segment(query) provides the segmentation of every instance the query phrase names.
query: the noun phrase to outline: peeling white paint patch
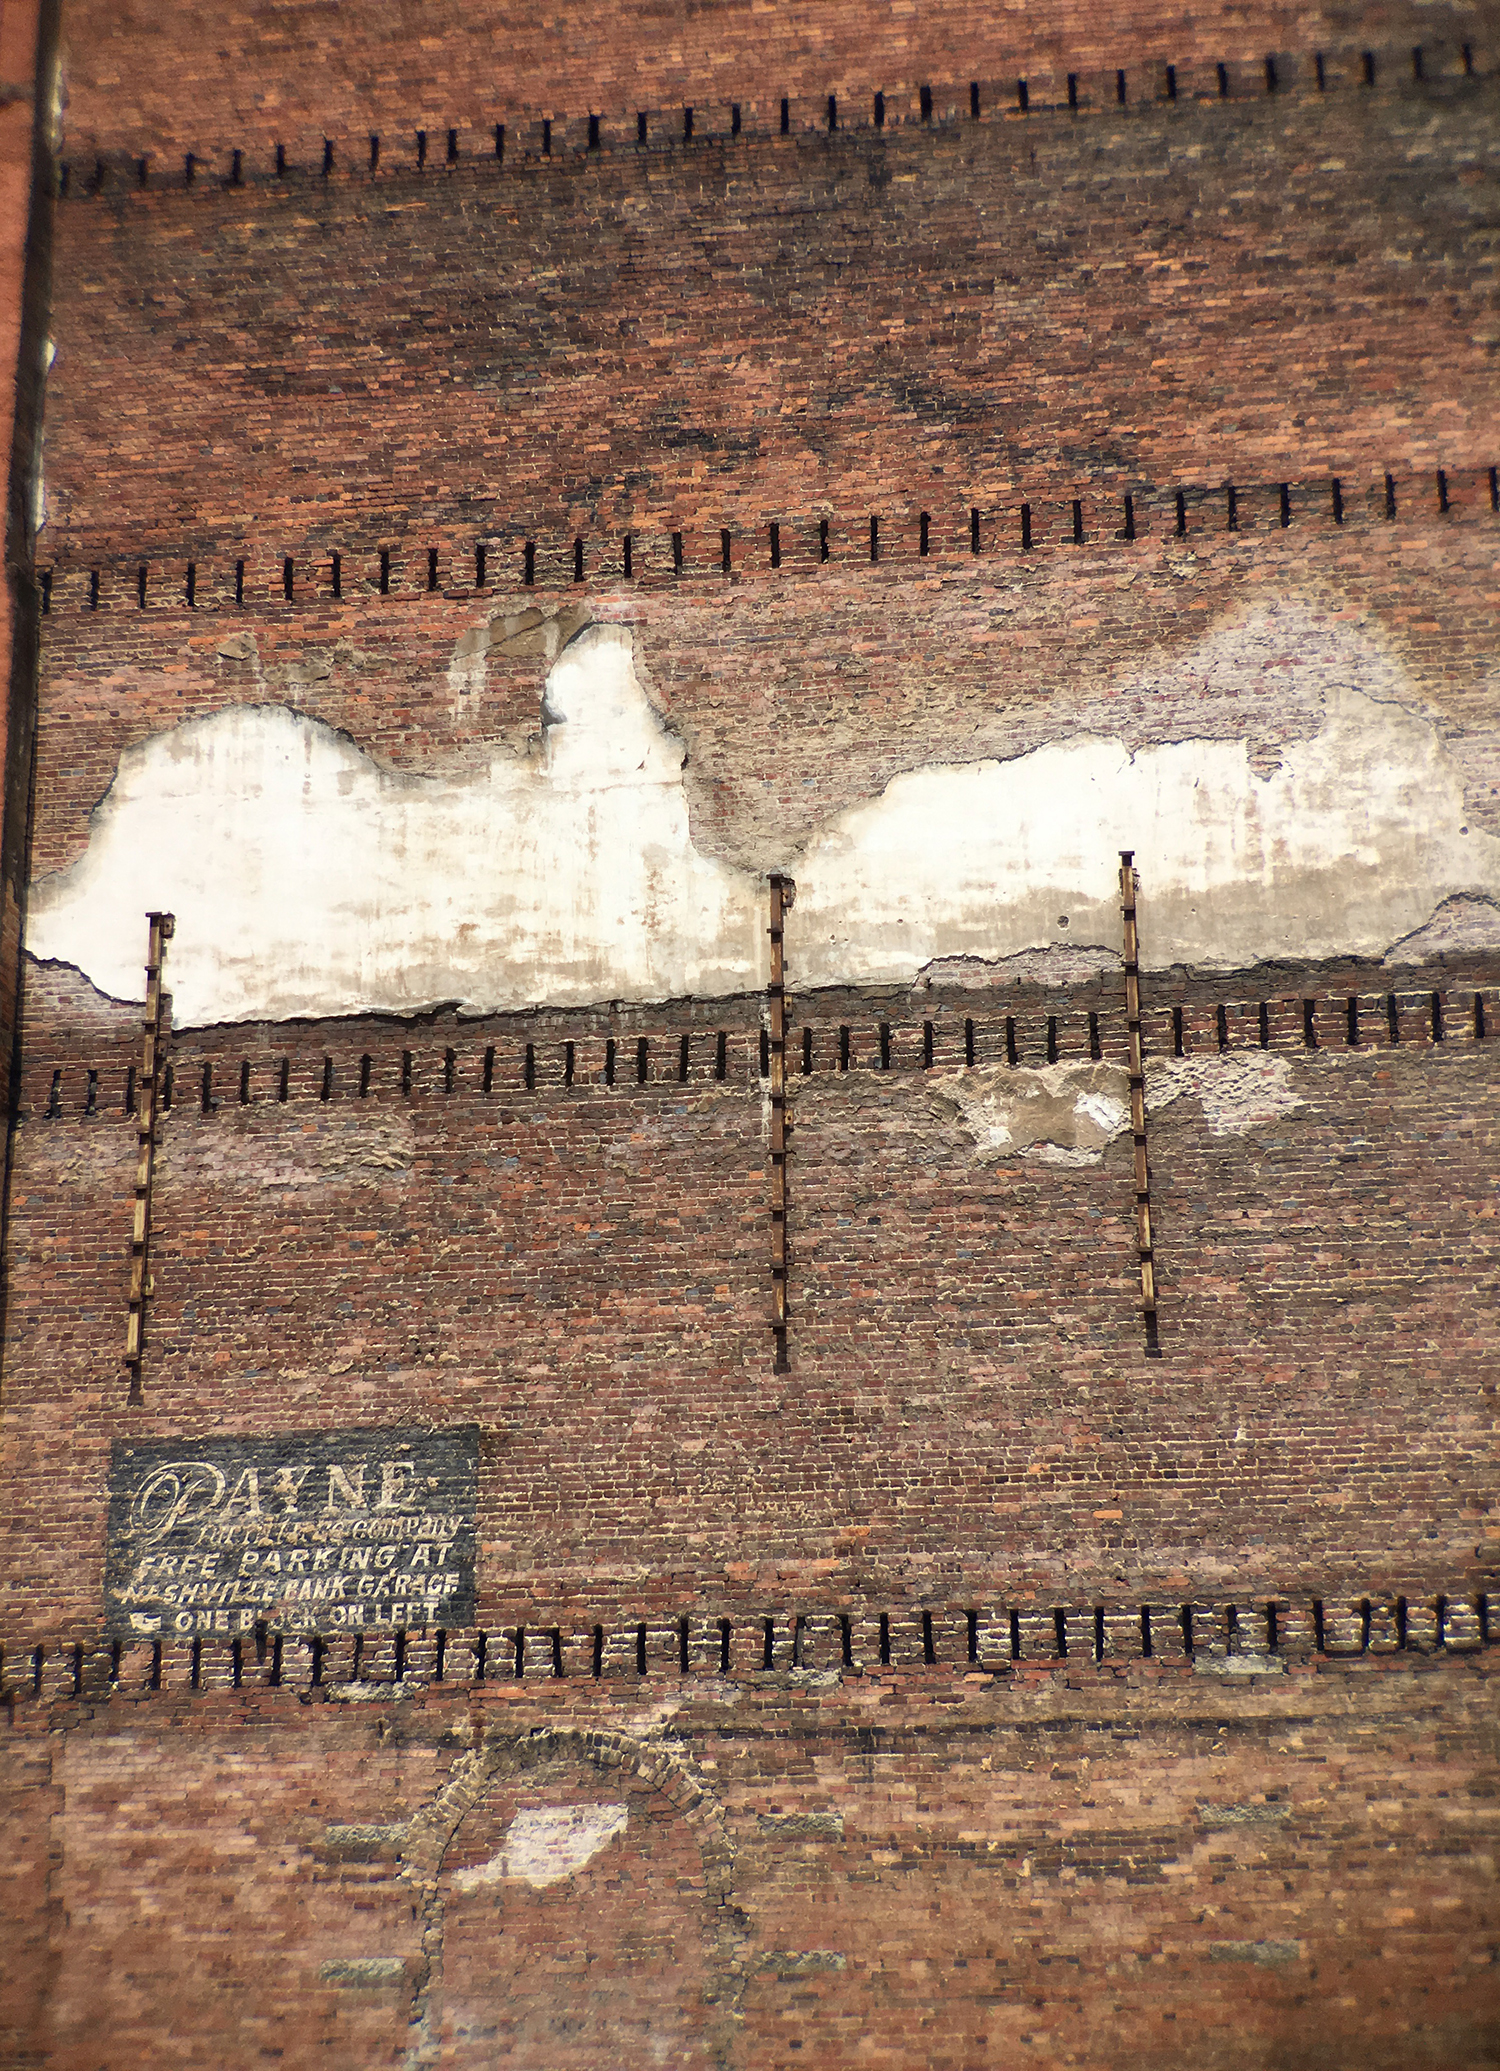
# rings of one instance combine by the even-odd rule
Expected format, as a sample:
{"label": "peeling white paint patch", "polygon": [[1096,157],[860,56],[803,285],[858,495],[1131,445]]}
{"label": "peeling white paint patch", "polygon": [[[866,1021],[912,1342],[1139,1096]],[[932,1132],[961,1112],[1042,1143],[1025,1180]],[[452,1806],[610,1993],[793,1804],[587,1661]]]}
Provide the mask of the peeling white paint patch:
{"label": "peeling white paint patch", "polygon": [[167,907],[178,916],[169,975],[178,1025],[376,1010],[411,1011],[450,999],[473,1011],[740,992],[765,983],[766,939],[754,880],[696,852],[690,839],[681,743],[659,723],[636,676],[629,632],[598,626],[580,634],[550,669],[538,751],[524,758],[497,755],[485,779],[458,781],[391,774],[327,726],[279,707],[239,705],[146,741],[125,754],[79,863],[34,888],[27,942],[34,956],[73,963],[108,995],[140,997],[142,914]]}
{"label": "peeling white paint patch", "polygon": [[1146,1064],[1148,1113],[1158,1112],[1182,1097],[1196,1097],[1200,1103],[1211,1135],[1239,1135],[1274,1122],[1305,1104],[1294,1088],[1292,1066],[1287,1058],[1270,1053],[1240,1051]]}
{"label": "peeling white paint patch", "polygon": [[[524,756],[496,750],[486,775],[461,779],[395,775],[325,725],[278,705],[237,706],[140,743],[124,755],[79,862],[33,887],[26,945],[35,957],[72,964],[112,997],[140,999],[144,912],[169,907],[179,918],[170,967],[177,1024],[418,1010],[451,1000],[468,1012],[731,994],[762,987],[768,974],[763,879],[700,854],[691,840],[682,745],[650,707],[627,631],[534,611],[488,621],[457,643],[448,686],[456,701],[472,698],[495,651],[549,660],[539,738]],[[1287,662],[1285,692],[1300,729],[1273,763],[1246,738],[1195,738],[1130,750],[1118,739],[1073,735],[1011,759],[916,770],[826,825],[798,857],[769,858],[798,879],[787,954],[793,984],[1001,982],[1108,967],[1118,938],[1118,848],[1136,850],[1146,968],[1236,969],[1282,958],[1371,957],[1480,943],[1500,895],[1500,840],[1469,824],[1459,761],[1431,722],[1389,698],[1347,686],[1320,700]]]}
{"label": "peeling white paint patch", "polygon": [[963,1128],[981,1150],[1004,1155],[1028,1155],[1055,1164],[1098,1164],[1108,1143],[1124,1131],[1129,1121],[1129,1078],[1124,1069],[1113,1064],[1069,1062],[1037,1068],[1017,1067],[980,1068],[934,1081],[931,1090],[954,1109]]}
{"label": "peeling white paint patch", "polygon": [[461,1890],[468,1891],[507,1881],[519,1881],[540,1889],[573,1875],[628,1826],[628,1806],[621,1804],[538,1807],[518,1812],[508,1828],[501,1849],[484,1863],[454,1871],[453,1882]]}
{"label": "peeling white paint patch", "polygon": [[[1107,1146],[1129,1129],[1129,1078],[1123,1066],[1075,1061],[1038,1068],[992,1066],[932,1081],[931,1090],[950,1107],[979,1150],[1002,1156],[1023,1156],[1059,1166],[1099,1165]],[[1147,1064],[1147,1115],[1157,1113],[1186,1096],[1198,1099],[1211,1135],[1238,1135],[1273,1122],[1305,1104],[1294,1088],[1291,1061],[1274,1053],[1236,1052]]]}
{"label": "peeling white paint patch", "polygon": [[1281,957],[1382,956],[1392,941],[1422,926],[1444,900],[1500,890],[1500,841],[1468,827],[1462,772],[1430,721],[1348,688],[1328,696],[1323,725],[1311,738],[1291,743],[1268,776],[1253,771],[1246,741],[1188,740],[1128,752],[1119,740],[1083,736],[1053,743],[1010,761],[931,768],[896,777],[881,796],[838,817],[810,844],[796,872],[795,978],[800,985],[907,981],[938,958],[1011,956],[1061,942],[1108,943],[1118,934],[1118,851],[1132,848],[1140,875],[1144,965],[1234,969]]}

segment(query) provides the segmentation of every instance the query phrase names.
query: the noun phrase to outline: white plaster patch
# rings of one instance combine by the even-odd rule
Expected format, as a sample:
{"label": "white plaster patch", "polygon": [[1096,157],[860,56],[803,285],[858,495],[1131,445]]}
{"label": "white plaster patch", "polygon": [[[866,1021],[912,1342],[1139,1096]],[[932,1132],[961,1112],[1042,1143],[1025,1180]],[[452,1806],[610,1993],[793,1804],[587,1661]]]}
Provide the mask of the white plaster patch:
{"label": "white plaster patch", "polygon": [[521,1881],[535,1888],[544,1888],[572,1876],[628,1827],[628,1806],[622,1803],[605,1805],[546,1806],[519,1811],[508,1828],[501,1849],[485,1862],[453,1872],[453,1883],[465,1892],[505,1881]]}
{"label": "white plaster patch", "polygon": [[1064,915],[1067,941],[1109,942],[1118,931],[1118,851],[1133,848],[1140,877],[1144,965],[1235,969],[1282,957],[1381,956],[1393,940],[1421,926],[1444,900],[1500,887],[1500,841],[1468,828],[1462,773],[1430,721],[1352,689],[1329,695],[1323,725],[1311,738],[1290,743],[1268,776],[1253,772],[1246,740],[1187,740],[1128,752],[1119,740],[1080,735],[1008,761],[924,769],[895,778],[880,797],[841,815],[810,843],[796,873],[795,979],[801,986],[906,981],[939,958],[1008,956],[1058,942]]}
{"label": "white plaster patch", "polygon": [[1004,1155],[1031,1155],[1051,1164],[1097,1165],[1107,1144],[1125,1129],[1129,1120],[1129,1079],[1123,1068],[1112,1064],[1067,1062],[1034,1069],[1025,1067],[980,1068],[933,1081],[931,1090],[954,1109],[963,1128],[981,1150]]}
{"label": "white plaster patch", "polygon": [[[980,1150],[1007,1156],[1025,1156],[1054,1165],[1080,1167],[1100,1164],[1106,1146],[1129,1128],[1129,1079],[1118,1065],[1073,1061],[1040,1068],[996,1067],[972,1070],[933,1081],[931,1090],[955,1110],[961,1125]],[[1253,1051],[1147,1063],[1147,1115],[1159,1112],[1185,1096],[1197,1098],[1213,1136],[1238,1135],[1275,1121],[1305,1104],[1294,1088],[1291,1062],[1283,1056]]]}
{"label": "white plaster patch", "polygon": [[1199,1099],[1210,1133],[1216,1136],[1237,1135],[1274,1122],[1305,1104],[1294,1088],[1291,1062],[1282,1056],[1254,1051],[1238,1051],[1147,1064],[1148,1111],[1155,1113],[1186,1095]]}
{"label": "white plaster patch", "polygon": [[[626,629],[595,625],[562,646],[564,622],[534,611],[484,625],[457,643],[449,687],[456,701],[471,699],[495,650],[552,660],[532,752],[495,752],[487,774],[459,779],[393,774],[327,726],[278,705],[237,706],[140,743],[124,755],[79,861],[32,888],[26,945],[34,956],[72,964],[114,998],[141,998],[143,914],[159,907],[178,915],[169,971],[177,1024],[419,1010],[450,1000],[469,1012],[732,994],[762,987],[768,974],[763,879],[700,854],[691,840],[681,745],[649,705]],[[1500,841],[1469,824],[1459,763],[1432,723],[1386,697],[1344,687],[1262,775],[1247,739],[1195,738],[1129,751],[1120,740],[1076,735],[1011,759],[912,771],[822,828],[791,866],[799,891],[787,938],[791,981],[801,987],[979,974],[1004,982],[1060,961],[1109,962],[1118,933],[1118,849],[1136,850],[1146,968],[1236,969],[1282,958],[1381,957],[1395,941],[1409,951],[1440,909],[1471,935],[1500,894]],[[1288,660],[1285,697],[1318,709]]]}
{"label": "white plaster patch", "polygon": [[379,1010],[410,1011],[453,999],[471,1011],[742,992],[765,983],[765,932],[754,880],[696,852],[690,837],[681,745],[660,723],[636,678],[629,632],[597,626],[579,636],[550,669],[538,751],[524,759],[498,755],[479,781],[404,776],[387,771],[326,725],[279,707],[240,705],[149,740],[125,753],[80,862],[35,886],[27,937],[32,954],[75,964],[108,995],[140,998],[142,914],[155,907],[177,914],[169,977],[177,1025]]}

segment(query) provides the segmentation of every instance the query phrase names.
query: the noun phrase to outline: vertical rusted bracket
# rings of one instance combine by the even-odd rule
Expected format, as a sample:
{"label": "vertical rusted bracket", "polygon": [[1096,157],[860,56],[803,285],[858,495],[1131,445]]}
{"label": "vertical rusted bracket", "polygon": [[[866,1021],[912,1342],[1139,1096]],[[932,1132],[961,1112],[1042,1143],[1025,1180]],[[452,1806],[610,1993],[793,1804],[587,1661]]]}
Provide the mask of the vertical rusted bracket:
{"label": "vertical rusted bracket", "polygon": [[774,1352],[773,1370],[781,1374],[789,1370],[788,1335],[787,1160],[786,999],[785,992],[784,919],[792,888],[781,875],[771,875],[769,885],[770,976],[768,986],[768,1060],[770,1107],[772,1332]]}
{"label": "vertical rusted bracket", "polygon": [[1141,1033],[1138,936],[1136,902],[1137,883],[1132,851],[1120,851],[1120,887],[1123,923],[1123,956],[1126,997],[1131,1124],[1133,1137],[1137,1235],[1140,1267],[1141,1301],[1149,1353],[1158,1353],[1156,1288],[1151,1213],[1143,1053]]}
{"label": "vertical rusted bracket", "polygon": [[174,933],[174,916],[154,911],[147,916],[149,927],[142,1060],[137,1101],[137,1152],[125,1358],[130,1381],[128,1401],[133,1405],[143,1402],[141,1371],[145,1332],[145,1311],[151,1290],[150,1267],[151,1209],[161,1064],[165,1033],[170,1021],[170,996],[163,991],[162,977],[166,945]]}

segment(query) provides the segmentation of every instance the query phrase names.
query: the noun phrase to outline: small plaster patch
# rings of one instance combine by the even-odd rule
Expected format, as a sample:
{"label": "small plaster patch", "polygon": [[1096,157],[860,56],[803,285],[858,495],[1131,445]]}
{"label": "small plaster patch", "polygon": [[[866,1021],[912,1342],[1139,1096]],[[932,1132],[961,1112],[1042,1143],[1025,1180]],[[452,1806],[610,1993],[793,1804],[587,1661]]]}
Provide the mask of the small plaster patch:
{"label": "small plaster patch", "polygon": [[1296,1962],[1302,1954],[1301,1943],[1293,1940],[1264,1940],[1260,1941],[1227,1941],[1211,1943],[1208,1951],[1211,1961],[1247,1961],[1266,1967],[1279,1967]]}
{"label": "small plaster patch", "polygon": [[758,1816],[757,1825],[762,1832],[784,1838],[829,1839],[843,1839],[845,1831],[843,1815],[832,1810],[802,1813],[780,1814],[763,1814]]}
{"label": "small plaster patch", "polygon": [[[1129,1127],[1129,1079],[1122,1066],[1075,1061],[1040,1068],[988,1067],[936,1079],[930,1090],[955,1112],[964,1131],[981,1151],[1024,1156],[1064,1168],[1100,1164],[1106,1147]],[[1238,1052],[1147,1063],[1147,1117],[1188,1096],[1198,1099],[1211,1135],[1237,1135],[1278,1120],[1305,1104],[1293,1087],[1291,1061],[1274,1053]]]}
{"label": "small plaster patch", "polygon": [[981,1150],[1008,1155],[1031,1155],[1052,1164],[1090,1165],[1100,1162],[1106,1145],[1125,1130],[1129,1120],[1129,1078],[1123,1068],[1112,1064],[1072,1062],[1037,1068],[983,1068],[936,1080],[930,1089],[956,1112],[960,1125]]}
{"label": "small plaster patch", "polygon": [[206,1134],[187,1132],[165,1134],[157,1153],[159,1170],[185,1182],[240,1189],[253,1188],[276,1194],[295,1194],[326,1186],[374,1186],[405,1181],[415,1156],[413,1123],[405,1113],[387,1118],[323,1111],[316,1121],[276,1129],[243,1124],[239,1114],[231,1114],[229,1129]]}
{"label": "small plaster patch", "polygon": [[1291,1808],[1284,1802],[1251,1801],[1244,1803],[1219,1805],[1200,1803],[1197,1808],[1201,1823],[1207,1828],[1216,1830],[1247,1826],[1277,1824],[1288,1820]]}
{"label": "small plaster patch", "polygon": [[545,1888],[574,1874],[628,1827],[628,1806],[621,1804],[536,1807],[518,1812],[508,1828],[502,1848],[484,1863],[453,1872],[453,1884],[466,1892],[505,1881],[521,1881],[535,1888]]}
{"label": "small plaster patch", "polygon": [[1274,1122],[1305,1104],[1292,1086],[1292,1067],[1288,1058],[1272,1053],[1240,1051],[1147,1063],[1147,1115],[1158,1112],[1181,1098],[1193,1096],[1200,1102],[1210,1133],[1216,1136],[1237,1135]]}

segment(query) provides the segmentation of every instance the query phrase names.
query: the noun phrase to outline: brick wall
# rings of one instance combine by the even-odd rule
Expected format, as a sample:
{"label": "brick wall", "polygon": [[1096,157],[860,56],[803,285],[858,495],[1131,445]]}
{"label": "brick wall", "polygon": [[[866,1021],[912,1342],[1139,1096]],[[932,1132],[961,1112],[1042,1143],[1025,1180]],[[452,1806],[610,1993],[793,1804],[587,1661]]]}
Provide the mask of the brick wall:
{"label": "brick wall", "polygon": [[[790,910],[790,1371],[773,1372],[763,998],[476,1017],[427,1014],[177,1031],[158,1162],[143,1408],[127,1407],[123,1349],[140,1019],[68,969],[28,963],[5,1242],[0,1774],[8,1833],[0,2057],[19,2066],[348,2064],[1025,2065],[1192,2071],[1473,2071],[1494,2061],[1495,1280],[1500,963],[1493,945],[1147,978],[1145,1024],[1158,1327],[1144,1329],[1129,1139],[1089,1166],[999,1157],[963,1126],[963,1085],[1126,1055],[1120,978],[802,991]],[[1465,7],[1001,15],[740,6],[636,20],[393,10],[126,14],[87,3],[65,22],[32,873],[76,860],[125,748],[235,702],[292,704],[399,771],[472,775],[537,731],[543,673],[526,612],[629,622],[651,699],[684,743],[694,842],[739,867],[791,872],[811,832],[904,772],[1100,733],[1126,745],[1236,739],[1266,775],[1353,682],[1421,714],[1464,774],[1466,825],[1500,833],[1492,648],[1500,519],[1485,214],[1494,179],[1494,24]],[[114,1440],[479,1425],[478,1601],[472,1629],[109,1639],[100,1630],[107,1477]],[[1199,1069],[1275,1076],[1277,1101],[1222,1128]],[[460,696],[447,679],[457,640],[510,613],[523,631]],[[6,868],[18,886],[30,757],[11,752]]]}
{"label": "brick wall", "polygon": [[1121,67],[1131,101],[1165,94],[1167,64],[1176,66],[1180,92],[1220,93],[1215,65],[1224,62],[1233,93],[1264,93],[1266,54],[1276,53],[1281,89],[1310,79],[1320,50],[1330,79],[1363,78],[1362,52],[1379,52],[1378,86],[1412,79],[1412,48],[1421,47],[1426,74],[1461,68],[1465,42],[1481,65],[1493,44],[1493,18],[1473,5],[1373,5],[1358,10],[1277,5],[1169,9],[1077,4],[979,15],[944,0],[914,9],[858,5],[784,7],[771,16],[741,0],[707,9],[667,8],[632,16],[601,8],[546,12],[443,4],[423,8],[418,34],[407,11],[387,4],[331,19],[307,4],[217,17],[210,35],[192,11],[169,5],[123,14],[92,1],[67,17],[68,139],[85,164],[97,151],[153,155],[176,173],[187,150],[206,155],[214,172],[227,172],[232,148],[267,157],[279,141],[302,163],[319,163],[326,137],[363,152],[372,129],[407,152],[425,127],[435,161],[445,156],[447,128],[458,126],[462,150],[493,149],[493,124],[548,118],[584,139],[589,111],[633,119],[642,108],[680,126],[683,105],[695,105],[701,127],[727,126],[735,102],[747,124],[778,125],[783,97],[798,128],[825,125],[828,92],[868,120],[872,94],[883,90],[896,115],[917,112],[920,85],[932,85],[934,117],[968,110],[970,83],[980,82],[984,109],[1018,106],[1017,79],[1026,75],[1036,101],[1066,97],[1068,72],[1078,77],[1082,99],[1114,98]]}
{"label": "brick wall", "polygon": [[1327,476],[1358,476],[1350,501],[1394,473],[1458,471],[1495,465],[1480,194],[1494,175],[1494,79],[1458,76],[1403,97],[1336,92],[892,131],[750,139],[653,154],[629,145],[559,161],[289,173],[165,192],[113,175],[95,195],[75,179],[59,212],[59,289],[47,456],[51,533],[60,567],[113,560],[130,588],[140,560],[215,560],[218,584],[258,554],[279,595],[282,558],[316,584],[337,550],[351,585],[372,583],[379,547],[393,551],[398,584],[422,583],[434,547],[442,583],[468,585],[476,540],[490,539],[490,580],[515,573],[524,537],[539,538],[543,575],[583,537],[589,573],[618,564],[623,531],[640,531],[643,567],[682,529],[697,568],[728,526],[757,565],[772,521],[797,560],[823,517],[863,533],[878,514],[897,553],[926,509],[943,551],[965,546],[976,508],[984,547],[1019,538],[1018,505],[1030,497],[1039,535],[1064,523],[1077,496],[1091,537],[1121,530],[1124,494],[1206,489],[1215,506],[1238,483],[1246,528],[1275,520],[1276,484],[1289,483],[1298,520],[1328,502]]}
{"label": "brick wall", "polygon": [[[937,1670],[837,1678],[787,1672],[669,1688],[644,1715],[622,1690],[487,1684],[392,1697],[373,1684],[301,1702],[289,1691],[137,1695],[47,1710],[21,1703],[0,1752],[7,1774],[51,1776],[28,1800],[37,1861],[50,1823],[51,1872],[37,1904],[67,1936],[6,1966],[14,1990],[57,1966],[45,2013],[7,2061],[108,2067],[315,2062],[401,2063],[413,2045],[445,2064],[545,2064],[653,2064],[668,2039],[676,2061],[916,2066],[992,2057],[1112,2068],[1123,2046],[1152,2071],[1323,2063],[1351,2071],[1474,2071],[1494,2059],[1493,1706],[1487,1657],[1244,1680],[1166,1670],[954,1678]],[[526,1816],[544,1831],[602,1814],[614,1835],[557,1882],[519,1847]]]}

